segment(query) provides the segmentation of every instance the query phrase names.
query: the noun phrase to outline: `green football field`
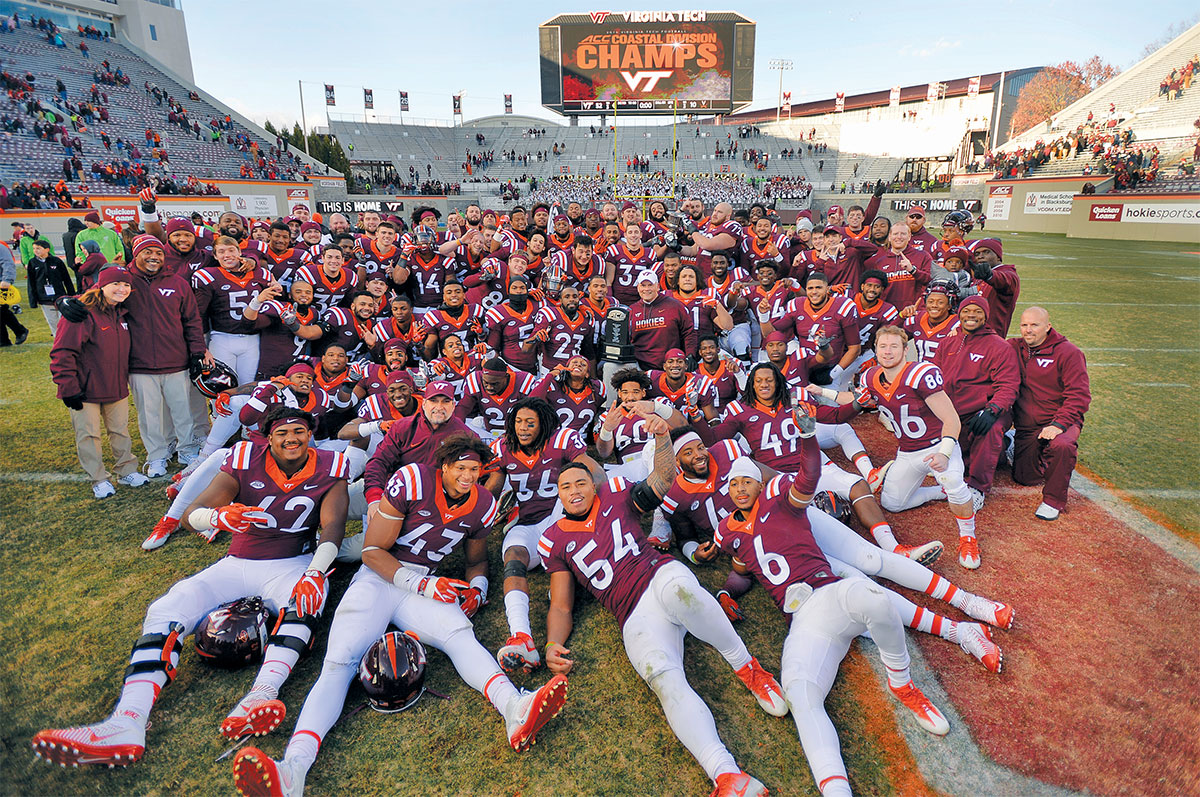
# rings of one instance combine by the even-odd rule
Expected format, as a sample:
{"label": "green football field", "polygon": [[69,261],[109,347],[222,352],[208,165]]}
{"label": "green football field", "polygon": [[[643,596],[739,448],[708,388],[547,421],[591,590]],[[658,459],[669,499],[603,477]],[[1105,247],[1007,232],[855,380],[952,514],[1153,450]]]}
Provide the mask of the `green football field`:
{"label": "green football field", "polygon": [[[162,550],[148,555],[137,547],[166,506],[160,486],[118,491],[117,497],[97,504],[79,474],[67,412],[55,398],[48,371],[49,333],[40,316],[26,312],[31,344],[0,352],[0,534],[6,554],[0,569],[0,634],[6,642],[0,680],[4,726],[0,733],[0,792],[18,794],[232,794],[229,760],[215,761],[227,745],[216,733],[219,722],[252,682],[252,672],[219,673],[203,665],[188,642],[177,682],[165,690],[152,718],[146,758],[129,771],[65,772],[34,761],[27,743],[38,729],[99,720],[112,709],[131,642],[138,636],[146,605],[175,581],[212,563],[224,552],[228,535],[211,547],[192,534],[178,534]],[[507,749],[500,720],[483,699],[460,682],[445,656],[431,652],[430,685],[450,699],[425,698],[412,712],[384,716],[366,710],[344,720],[329,734],[308,784],[308,794],[705,794],[711,784],[667,729],[657,702],[624,658],[616,625],[591,599],[580,599],[571,647],[579,664],[566,710],[531,753],[519,756]],[[1003,235],[1007,258],[1023,277],[1020,306],[1046,305],[1055,326],[1086,350],[1094,395],[1081,444],[1081,463],[1195,542],[1200,536],[1199,416],[1191,394],[1200,376],[1200,246],[1067,240],[1061,236]],[[689,638],[685,663],[692,683],[713,709],[718,728],[740,764],[782,794],[816,793],[790,719],[773,719],[761,712],[714,651]],[[889,714],[888,703],[858,652],[842,668],[828,703],[856,793],[878,795],[921,793],[923,785]],[[738,628],[752,651],[776,671],[786,624],[761,590],[753,590],[742,604],[753,619]],[[303,659],[282,694],[290,713],[282,728],[260,744],[279,756],[306,693],[319,672],[329,619],[319,626],[315,652]],[[497,578],[493,578],[492,602],[476,619],[477,635],[493,651],[507,636]],[[531,577],[534,634],[543,636],[547,578],[541,572]],[[723,568],[699,569],[700,581],[715,592],[723,579]],[[334,598],[347,586],[349,568],[334,576]],[[347,700],[347,714],[364,701],[356,686]],[[492,545],[492,573],[500,573],[499,545]],[[545,670],[519,684],[541,683]]]}
{"label": "green football field", "polygon": [[1018,335],[1019,310],[1037,303],[1048,309],[1053,326],[1083,349],[1087,358],[1093,398],[1080,442],[1080,464],[1129,495],[1135,503],[1158,514],[1192,542],[1200,541],[1200,410],[1192,393],[1200,384],[1200,228],[1195,245],[1070,239],[1056,235],[1017,233],[1002,235],[1006,262],[1016,264],[1021,280],[1020,301],[1010,334]]}

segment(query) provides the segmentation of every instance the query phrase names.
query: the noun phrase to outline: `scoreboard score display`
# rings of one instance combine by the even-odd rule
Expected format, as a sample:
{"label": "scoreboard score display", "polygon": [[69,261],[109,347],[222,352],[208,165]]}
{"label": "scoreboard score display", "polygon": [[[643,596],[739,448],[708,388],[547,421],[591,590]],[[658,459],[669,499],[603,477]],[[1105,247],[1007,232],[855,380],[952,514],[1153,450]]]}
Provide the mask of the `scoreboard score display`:
{"label": "scoreboard score display", "polygon": [[651,115],[731,113],[752,102],[755,23],[734,12],[686,11],[597,12],[559,15],[539,27],[542,105],[563,115],[597,115],[615,112]]}

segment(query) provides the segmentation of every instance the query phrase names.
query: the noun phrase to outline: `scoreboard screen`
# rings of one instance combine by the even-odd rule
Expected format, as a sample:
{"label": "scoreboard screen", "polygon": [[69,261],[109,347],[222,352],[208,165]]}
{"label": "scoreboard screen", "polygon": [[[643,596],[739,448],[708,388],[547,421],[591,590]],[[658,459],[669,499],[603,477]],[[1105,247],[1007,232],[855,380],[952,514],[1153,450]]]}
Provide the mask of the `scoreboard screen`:
{"label": "scoreboard screen", "polygon": [[684,113],[731,113],[752,101],[754,23],[731,12],[682,11],[648,12],[598,12],[560,15],[540,27],[542,105],[563,115],[596,115],[617,112],[645,115]]}

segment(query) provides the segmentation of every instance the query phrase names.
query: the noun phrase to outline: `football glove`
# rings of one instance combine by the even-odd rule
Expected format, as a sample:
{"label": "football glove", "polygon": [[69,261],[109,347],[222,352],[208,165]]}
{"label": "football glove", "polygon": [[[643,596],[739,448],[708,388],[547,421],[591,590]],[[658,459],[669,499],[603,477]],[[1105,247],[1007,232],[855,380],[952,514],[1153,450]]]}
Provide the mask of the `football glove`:
{"label": "football glove", "polygon": [[253,525],[270,521],[271,517],[263,507],[238,504],[230,504],[211,509],[210,524],[214,529],[228,531],[232,533],[244,533]]}
{"label": "football glove", "polygon": [[811,403],[801,401],[793,410],[793,417],[799,433],[799,437],[804,438],[812,438],[816,433],[816,422],[814,416],[815,408]]}
{"label": "football glove", "polygon": [[138,192],[138,198],[142,212],[147,214],[154,213],[156,209],[156,195],[152,187],[147,187]]}
{"label": "football glove", "polygon": [[446,603],[455,603],[459,601],[460,594],[472,588],[467,582],[457,579],[442,577],[436,577],[424,576],[418,584],[417,593],[436,601]]}
{"label": "football glove", "polygon": [[861,411],[866,410],[875,409],[877,405],[869,389],[864,385],[859,385],[854,391],[853,405]]}
{"label": "football glove", "polygon": [[460,607],[467,618],[472,618],[487,602],[486,597],[480,589],[476,587],[470,587],[460,594]]}
{"label": "football glove", "polygon": [[327,574],[321,570],[308,569],[294,586],[291,596],[292,601],[300,618],[308,616],[318,616],[322,611],[328,592]]}
{"label": "football glove", "polygon": [[739,622],[745,619],[745,615],[738,603],[731,595],[728,591],[722,590],[718,592],[717,597],[723,611],[731,623]]}
{"label": "football glove", "polygon": [[549,329],[543,328],[534,333],[533,337],[538,340],[544,343],[549,341],[550,334]]}
{"label": "football glove", "polygon": [[215,414],[224,417],[229,417],[232,413],[230,406],[230,394],[221,391],[213,401],[213,410]]}

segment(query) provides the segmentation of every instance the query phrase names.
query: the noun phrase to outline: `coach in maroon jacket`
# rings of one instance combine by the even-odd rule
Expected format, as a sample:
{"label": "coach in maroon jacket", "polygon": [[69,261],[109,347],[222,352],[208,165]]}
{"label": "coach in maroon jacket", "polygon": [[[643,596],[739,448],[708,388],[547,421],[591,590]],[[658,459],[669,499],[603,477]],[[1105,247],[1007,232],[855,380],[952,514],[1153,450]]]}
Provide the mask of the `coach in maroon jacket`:
{"label": "coach in maroon jacket", "polygon": [[1016,354],[1003,338],[995,334],[987,325],[989,306],[985,298],[977,295],[966,298],[959,306],[960,331],[943,342],[938,348],[933,361],[942,371],[945,389],[961,419],[960,443],[966,472],[966,482],[971,492],[976,511],[980,509],[991,486],[1003,441],[1003,433],[1011,418],[1010,411],[1020,386],[1020,374]]}
{"label": "coach in maroon jacket", "polygon": [[1001,263],[1003,256],[1002,245],[997,238],[973,240],[969,245],[973,273],[982,284],[979,285],[981,295],[988,299],[991,309],[988,320],[988,327],[1003,337],[1007,335],[1020,293],[1020,281],[1015,266]]}
{"label": "coach in maroon jacket", "polygon": [[477,436],[463,421],[454,416],[455,405],[454,390],[450,382],[430,382],[426,389],[419,413],[397,421],[390,428],[366,466],[364,474],[364,495],[369,507],[373,507],[382,496],[388,481],[397,470],[407,464],[418,463],[433,466],[435,462],[434,451],[447,436],[463,432]]}
{"label": "coach in maroon jacket", "polygon": [[630,331],[635,357],[644,371],[660,367],[670,349],[677,348],[687,352],[697,352],[697,334],[690,314],[684,305],[672,297],[661,295],[658,277],[653,271],[642,271],[635,284],[642,301],[634,302],[630,308]]}
{"label": "coach in maroon jacket", "polygon": [[1047,311],[1039,306],[1027,308],[1020,318],[1021,337],[1008,340],[1017,353],[1021,376],[1021,387],[1013,408],[1015,435],[1013,477],[1018,484],[1032,485],[1044,480],[1043,501],[1034,514],[1042,520],[1055,520],[1066,505],[1070,478],[1077,459],[1078,439],[1091,396],[1085,357],[1080,349],[1051,327]]}

